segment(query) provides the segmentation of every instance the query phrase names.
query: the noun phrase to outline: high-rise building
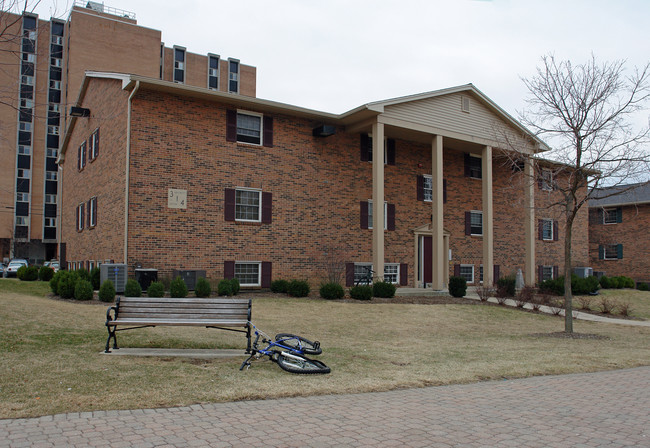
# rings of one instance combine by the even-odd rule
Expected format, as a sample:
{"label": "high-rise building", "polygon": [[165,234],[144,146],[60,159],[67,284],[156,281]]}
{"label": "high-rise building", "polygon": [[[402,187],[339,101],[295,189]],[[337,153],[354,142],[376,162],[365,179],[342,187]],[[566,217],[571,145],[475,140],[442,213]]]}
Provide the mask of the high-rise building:
{"label": "high-rise building", "polygon": [[161,31],[139,26],[133,13],[113,8],[95,2],[75,1],[67,19],[40,20],[36,14],[18,15],[0,11],[0,29],[4,30],[0,44],[0,194],[0,259],[26,258],[35,263],[56,257],[59,235],[60,193],[56,161],[70,112],[68,105],[76,101],[86,70],[128,73],[252,97],[256,97],[256,69],[233,58],[223,59],[217,54],[202,55],[191,53],[181,46],[166,47],[161,38]]}

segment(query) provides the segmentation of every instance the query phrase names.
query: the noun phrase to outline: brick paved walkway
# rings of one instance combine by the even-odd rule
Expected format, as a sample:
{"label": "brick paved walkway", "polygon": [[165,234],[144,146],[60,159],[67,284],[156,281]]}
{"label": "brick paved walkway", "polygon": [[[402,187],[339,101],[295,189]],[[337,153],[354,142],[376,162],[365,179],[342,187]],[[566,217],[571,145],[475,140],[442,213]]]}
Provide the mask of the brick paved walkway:
{"label": "brick paved walkway", "polygon": [[364,394],[313,397],[200,405],[182,408],[64,414],[31,419],[0,420],[0,447],[102,446],[121,447],[151,447],[155,446],[188,447],[198,446],[227,447],[233,446],[296,447],[366,446],[371,447],[619,447],[623,446],[650,447],[650,367],[588,374],[545,377]]}

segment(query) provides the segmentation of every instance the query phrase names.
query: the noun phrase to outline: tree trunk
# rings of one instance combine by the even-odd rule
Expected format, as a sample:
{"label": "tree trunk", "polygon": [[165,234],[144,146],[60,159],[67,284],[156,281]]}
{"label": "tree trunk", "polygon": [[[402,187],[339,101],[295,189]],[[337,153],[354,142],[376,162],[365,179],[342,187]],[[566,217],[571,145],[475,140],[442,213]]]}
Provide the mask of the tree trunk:
{"label": "tree trunk", "polygon": [[564,295],[565,307],[565,333],[573,333],[572,295],[571,282],[572,257],[571,250],[573,218],[573,214],[567,209],[567,215],[565,233],[565,245],[564,268],[564,287],[565,291]]}

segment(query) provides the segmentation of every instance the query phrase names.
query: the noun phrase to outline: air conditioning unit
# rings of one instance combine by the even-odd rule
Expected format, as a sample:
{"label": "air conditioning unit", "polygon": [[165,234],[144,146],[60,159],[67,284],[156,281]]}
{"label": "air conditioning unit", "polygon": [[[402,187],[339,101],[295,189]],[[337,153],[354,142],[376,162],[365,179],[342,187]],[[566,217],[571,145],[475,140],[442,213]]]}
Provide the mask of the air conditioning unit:
{"label": "air conditioning unit", "polygon": [[197,279],[201,277],[206,278],[206,270],[173,270],[173,278],[180,276],[186,284],[188,290],[194,290],[195,288]]}
{"label": "air conditioning unit", "polygon": [[107,263],[103,263],[100,267],[100,284],[107,280],[111,280],[115,288],[116,293],[124,293],[127,279],[127,264]]}
{"label": "air conditioning unit", "polygon": [[586,278],[592,276],[593,276],[593,268],[589,267],[575,267],[574,269],[574,273],[580,278]]}

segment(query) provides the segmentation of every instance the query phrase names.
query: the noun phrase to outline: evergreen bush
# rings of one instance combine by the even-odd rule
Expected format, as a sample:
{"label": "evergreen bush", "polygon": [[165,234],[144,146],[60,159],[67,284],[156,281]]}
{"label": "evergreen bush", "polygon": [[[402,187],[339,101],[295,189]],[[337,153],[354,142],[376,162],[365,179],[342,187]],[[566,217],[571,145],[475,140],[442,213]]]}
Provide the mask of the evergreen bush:
{"label": "evergreen bush", "polygon": [[233,294],[232,289],[232,284],[230,280],[228,279],[222,279],[218,284],[218,288],[217,286],[219,296],[230,296]]}
{"label": "evergreen bush", "polygon": [[498,279],[496,283],[497,285],[497,291],[496,293],[498,297],[514,297],[516,294],[516,280],[515,276],[506,276]]}
{"label": "evergreen bush", "polygon": [[206,298],[210,296],[211,292],[211,288],[210,284],[206,278],[200,277],[197,280],[195,287],[195,293],[196,297],[202,298]]}
{"label": "evergreen bush", "polygon": [[99,300],[103,302],[113,302],[115,299],[115,289],[112,280],[105,280],[101,285],[98,296]]}
{"label": "evergreen bush", "polygon": [[147,290],[147,295],[148,297],[152,297],[159,298],[164,297],[165,293],[165,288],[163,283],[162,282],[154,281],[149,286]]}
{"label": "evergreen bush", "polygon": [[90,280],[92,284],[94,290],[99,290],[100,286],[100,268],[98,267],[94,267],[90,272]]}
{"label": "evergreen bush", "polygon": [[90,282],[91,280],[90,273],[84,268],[82,268],[75,271],[78,275],[80,279],[85,280]]}
{"label": "evergreen bush", "polygon": [[321,285],[319,291],[320,297],[325,299],[330,300],[340,299],[344,297],[345,293],[344,288],[338,283],[331,282],[329,283],[325,283]]}
{"label": "evergreen bush", "polygon": [[351,297],[356,300],[371,300],[373,294],[373,290],[372,286],[368,285],[358,285],[350,288],[349,292]]}
{"label": "evergreen bush", "polygon": [[649,287],[648,283],[642,282],[640,282],[637,287],[638,290],[643,291],[649,291],[650,289],[650,285]]}
{"label": "evergreen bush", "polygon": [[240,289],[240,283],[238,279],[234,278],[233,278],[230,280],[231,284],[232,294],[235,295],[236,295],[239,293]]}
{"label": "evergreen bush", "polygon": [[187,297],[188,291],[187,287],[185,283],[180,276],[175,277],[170,284],[170,296],[174,298],[183,298]]}
{"label": "evergreen bush", "polygon": [[70,299],[74,297],[74,295],[76,284],[79,279],[79,277],[76,271],[64,271],[63,276],[59,280],[57,288],[57,294],[62,298],[66,299]]}
{"label": "evergreen bush", "polygon": [[24,276],[27,269],[27,266],[20,266],[16,272],[16,275],[17,279],[22,281],[24,280]]}
{"label": "evergreen bush", "polygon": [[58,295],[58,285],[59,281],[62,277],[66,271],[60,270],[52,277],[49,282],[50,287],[53,294]]}
{"label": "evergreen bush", "polygon": [[74,292],[74,299],[82,301],[92,300],[93,296],[93,290],[92,285],[88,280],[79,279],[76,284]]}
{"label": "evergreen bush", "polygon": [[271,291],[275,293],[287,293],[288,291],[289,282],[286,280],[279,279],[281,280],[276,280],[271,283]]}
{"label": "evergreen bush", "polygon": [[140,297],[142,294],[142,290],[140,284],[134,279],[128,279],[126,283],[125,288],[124,295],[127,297]]}
{"label": "evergreen bush", "polygon": [[452,276],[449,280],[449,293],[454,297],[464,297],[466,293],[467,287],[467,283],[464,277],[456,276]]}
{"label": "evergreen bush", "polygon": [[603,275],[599,280],[600,285],[603,289],[607,289],[611,288],[610,280],[607,276]]}
{"label": "evergreen bush", "polygon": [[54,270],[48,266],[42,266],[38,271],[38,279],[42,281],[49,281],[53,278],[54,274]]}
{"label": "evergreen bush", "polygon": [[373,289],[373,296],[381,298],[390,298],[394,297],[396,290],[396,286],[390,283],[384,281],[380,281],[374,283],[372,287]]}
{"label": "evergreen bush", "polygon": [[288,294],[293,297],[305,297],[309,295],[310,291],[310,287],[307,281],[303,280],[292,280],[289,284],[287,290]]}

